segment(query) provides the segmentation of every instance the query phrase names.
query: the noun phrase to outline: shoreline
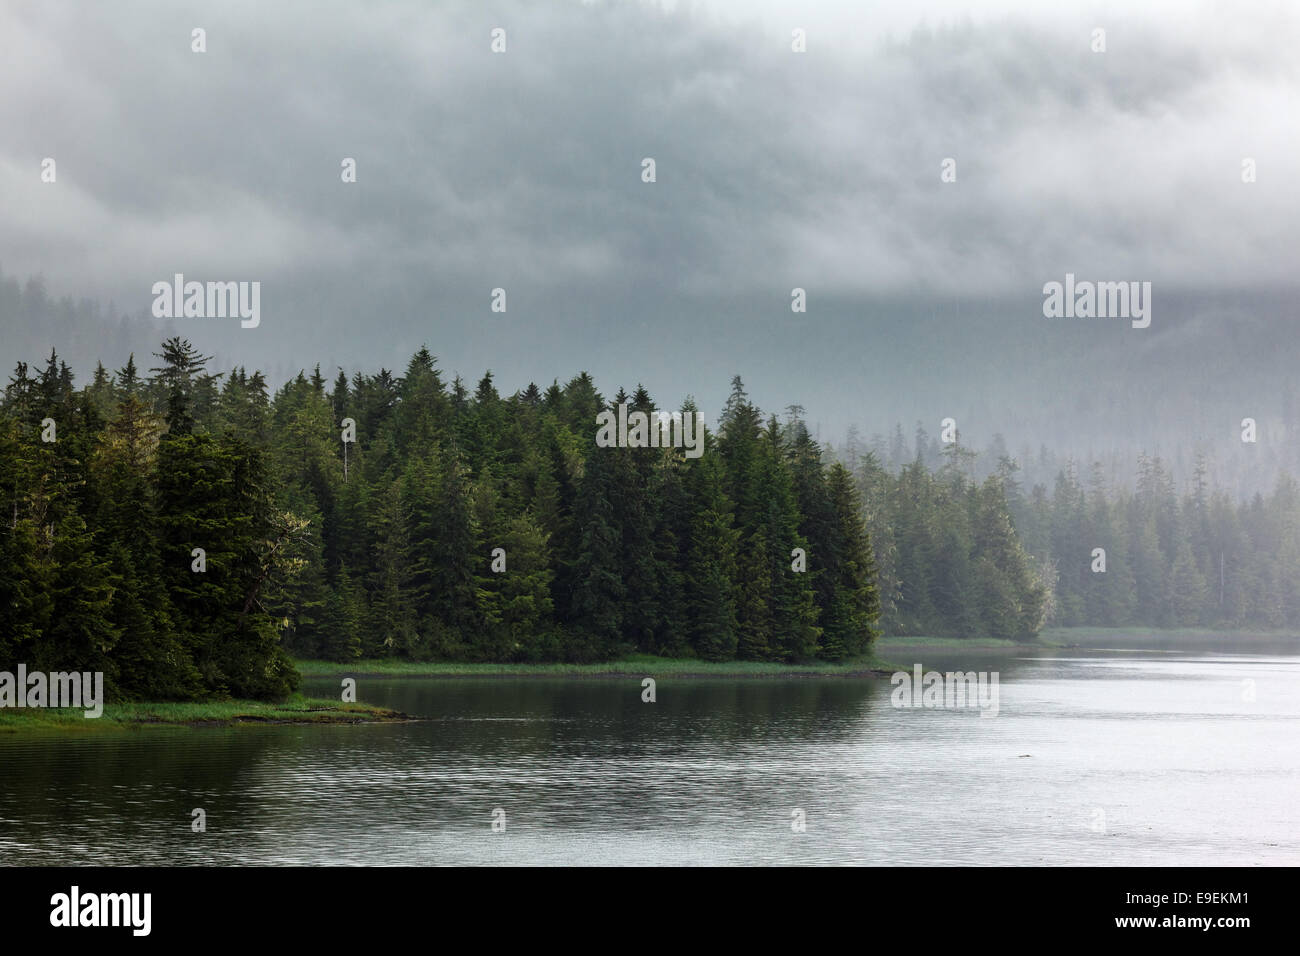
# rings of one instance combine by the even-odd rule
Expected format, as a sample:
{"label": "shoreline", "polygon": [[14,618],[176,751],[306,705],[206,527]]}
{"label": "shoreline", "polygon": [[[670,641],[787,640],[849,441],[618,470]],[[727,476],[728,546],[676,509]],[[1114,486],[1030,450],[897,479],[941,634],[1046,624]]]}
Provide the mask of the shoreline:
{"label": "shoreline", "polygon": [[312,660],[294,660],[295,665],[303,679],[342,678],[418,678],[463,679],[486,678],[628,679],[654,678],[705,679],[717,678],[740,679],[815,677],[857,678],[886,676],[898,670],[891,663],[872,656],[837,664],[831,663],[794,665],[777,663],[744,661],[710,662],[687,658],[660,658],[643,655],[632,655],[618,660],[583,664],[547,663],[478,663],[435,661],[420,662],[385,659],[363,659],[351,662]]}
{"label": "shoreline", "polygon": [[1300,635],[1288,631],[1222,630],[1207,628],[1056,628],[1047,628],[1030,640],[909,635],[878,638],[868,656],[843,663],[790,664],[747,661],[710,662],[692,658],[667,658],[636,654],[609,661],[581,664],[559,663],[500,663],[437,661],[414,661],[385,658],[342,662],[299,658],[293,661],[303,679],[342,678],[431,678],[448,679],[501,678],[614,679],[633,678],[736,679],[840,677],[845,678],[887,677],[905,667],[891,663],[892,652],[923,650],[986,652],[1044,651],[1079,649],[1104,649],[1118,645],[1181,645],[1182,649],[1196,650],[1241,640],[1300,646]]}
{"label": "shoreline", "polygon": [[86,718],[83,710],[63,708],[0,708],[0,736],[28,732],[103,732],[147,728],[225,727],[249,725],[346,725],[412,721],[420,718],[382,707],[295,695],[286,701],[272,702],[237,700],[194,702],[150,702],[128,701],[105,704],[103,714],[97,718]]}

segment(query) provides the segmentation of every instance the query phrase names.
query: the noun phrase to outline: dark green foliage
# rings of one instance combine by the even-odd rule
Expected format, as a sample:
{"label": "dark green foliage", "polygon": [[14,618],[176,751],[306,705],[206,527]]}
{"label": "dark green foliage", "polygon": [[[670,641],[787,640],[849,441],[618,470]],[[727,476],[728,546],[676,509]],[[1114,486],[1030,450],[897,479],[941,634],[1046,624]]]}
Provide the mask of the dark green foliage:
{"label": "dark green foliage", "polygon": [[575,563],[575,583],[571,607],[573,625],[588,639],[586,644],[574,647],[580,656],[600,657],[610,655],[621,649],[624,599],[626,588],[621,564],[622,548],[622,523],[617,513],[618,503],[614,496],[615,480],[615,462],[626,450],[593,448],[586,462],[584,474],[580,483],[574,517],[578,532],[578,552]]}
{"label": "dark green foliage", "polygon": [[827,539],[821,549],[825,556],[822,561],[823,653],[828,660],[840,660],[857,656],[866,650],[874,634],[873,626],[879,616],[880,604],[875,581],[875,565],[859,495],[847,469],[837,461],[829,470],[826,485],[829,521]]}
{"label": "dark green foliage", "polygon": [[[339,373],[331,387],[318,368],[300,373],[271,396],[261,373],[238,368],[218,376],[188,341],[165,341],[151,376],[143,378],[133,358],[114,375],[99,367],[88,387],[75,389],[67,366],[52,354],[39,373],[19,365],[0,405],[0,612],[0,665],[104,671],[114,698],[284,697],[297,683],[289,653],[344,661],[366,656],[506,661],[597,660],[631,650],[701,658],[797,661],[853,658],[869,649],[879,607],[864,507],[841,466],[828,467],[802,422],[765,421],[737,379],[718,433],[707,435],[703,457],[687,457],[683,448],[597,448],[597,412],[620,403],[649,414],[657,407],[644,387],[606,402],[588,375],[503,397],[488,373],[471,393],[457,377],[448,386],[427,348],[415,353],[402,376]],[[58,441],[42,441],[42,421],[57,422]],[[355,419],[355,441],[344,442],[343,419]],[[1179,593],[1194,594],[1195,578],[1183,572]]]}
{"label": "dark green foliage", "polygon": [[739,642],[733,582],[737,571],[737,547],[739,533],[734,527],[731,505],[724,492],[720,460],[715,456],[705,456],[689,471],[690,499],[694,507],[684,532],[685,570],[681,576],[688,644],[699,657],[708,660],[728,660],[735,656]]}

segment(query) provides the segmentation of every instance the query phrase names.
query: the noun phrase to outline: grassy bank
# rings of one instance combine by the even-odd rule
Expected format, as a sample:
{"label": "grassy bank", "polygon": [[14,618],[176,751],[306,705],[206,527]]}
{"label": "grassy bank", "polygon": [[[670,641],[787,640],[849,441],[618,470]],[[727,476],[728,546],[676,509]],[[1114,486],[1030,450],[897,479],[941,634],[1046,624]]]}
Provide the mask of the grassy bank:
{"label": "grassy bank", "polygon": [[876,640],[872,654],[849,662],[798,665],[741,661],[718,662],[635,654],[612,661],[583,664],[553,663],[475,663],[381,659],[363,659],[347,662],[305,659],[294,661],[303,678],[350,677],[431,677],[454,678],[515,677],[594,678],[688,677],[707,678],[765,678],[835,676],[847,677],[888,675],[901,668],[892,661],[915,650],[1006,651],[1118,646],[1193,646],[1237,640],[1257,640],[1300,643],[1300,638],[1287,632],[1219,631],[1204,629],[1104,628],[1048,628],[1029,641],[924,635],[889,636]]}
{"label": "grassy bank", "polygon": [[258,723],[327,724],[373,722],[408,719],[407,715],[384,708],[325,699],[311,699],[296,695],[285,702],[275,703],[235,700],[208,702],[124,702],[106,704],[100,718],[85,718],[83,710],[43,708],[0,708],[0,734],[33,730],[85,732],[152,726],[223,726]]}
{"label": "grassy bank", "polygon": [[703,677],[736,678],[842,676],[872,676],[896,670],[889,663],[873,656],[845,662],[801,665],[743,661],[711,662],[694,659],[666,658],[649,655],[631,655],[614,661],[585,664],[546,663],[516,664],[399,661],[387,659],[359,660],[345,663],[319,660],[297,660],[296,665],[303,678],[359,676],[420,677],[545,677],[582,678]]}

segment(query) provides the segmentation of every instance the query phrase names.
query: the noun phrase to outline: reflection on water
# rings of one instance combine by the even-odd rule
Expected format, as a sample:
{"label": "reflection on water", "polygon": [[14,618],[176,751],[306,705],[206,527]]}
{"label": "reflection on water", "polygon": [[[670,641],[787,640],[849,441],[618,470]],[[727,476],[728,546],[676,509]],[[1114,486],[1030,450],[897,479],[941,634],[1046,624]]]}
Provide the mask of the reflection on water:
{"label": "reflection on water", "polygon": [[[893,709],[888,679],[658,680],[657,703],[642,703],[640,680],[359,680],[359,698],[429,717],[425,722],[384,726],[153,729],[79,737],[0,735],[0,860],[9,864],[306,864],[598,863],[1121,864],[1300,864],[1300,694],[1300,656],[1065,651],[1055,655],[955,656],[924,651],[924,667],[1000,671],[1000,713],[982,720],[977,710]],[[323,696],[337,693],[338,681],[310,681],[305,690]],[[207,811],[207,833],[190,832],[192,809]],[[495,808],[506,811],[506,832],[491,829]],[[806,831],[791,830],[796,808],[806,815]]]}

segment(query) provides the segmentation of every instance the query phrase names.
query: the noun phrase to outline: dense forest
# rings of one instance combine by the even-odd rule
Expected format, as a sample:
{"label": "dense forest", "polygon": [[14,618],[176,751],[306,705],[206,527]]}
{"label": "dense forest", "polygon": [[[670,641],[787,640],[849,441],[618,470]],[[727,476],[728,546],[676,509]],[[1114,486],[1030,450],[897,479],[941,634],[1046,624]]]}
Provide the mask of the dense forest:
{"label": "dense forest", "polygon": [[737,377],[702,457],[690,459],[681,448],[599,448],[597,414],[621,404],[649,413],[657,407],[644,389],[602,397],[588,374],[500,396],[488,372],[471,392],[458,377],[447,383],[427,348],[416,352],[402,374],[299,374],[274,392],[260,372],[215,373],[187,340],[165,341],[154,368],[98,369],[83,388],[55,353],[37,370],[19,362],[0,404],[0,484],[9,500],[0,540],[0,666],[103,671],[114,695],[157,699],[280,696],[297,686],[292,657],[591,662],[633,651],[710,660],[841,661],[865,654],[875,633],[1024,638],[1052,625],[1279,627],[1300,625],[1300,601],[1290,585],[1300,571],[1300,488],[1284,474],[1272,493],[1237,502],[1209,485],[1202,459],[1181,498],[1160,458],[1141,458],[1134,489],[1110,485],[1098,464],[1085,486],[1067,461],[1050,492],[1042,483],[1023,489],[1016,462],[1000,448],[993,467],[958,442],[940,446],[919,430],[911,462],[895,446],[884,463],[870,448],[821,448],[793,405],[782,419],[759,411]]}
{"label": "dense forest", "polygon": [[20,362],[5,391],[0,427],[0,479],[12,511],[0,540],[0,662],[22,661],[39,670],[102,670],[116,695],[162,699],[223,695],[270,697],[288,692],[297,681],[290,656],[486,660],[597,660],[633,650],[673,656],[796,662],[853,658],[868,649],[879,613],[872,548],[855,479],[839,462],[827,462],[799,416],[766,417],[748,400],[739,377],[702,458],[688,459],[681,448],[598,449],[596,418],[607,407],[656,408],[644,389],[605,400],[586,373],[542,391],[535,385],[502,399],[487,373],[471,393],[458,378],[447,384],[426,348],[413,355],[403,375],[299,375],[273,394],[260,372],[211,373],[191,343],[172,337],[146,374],[131,361],[112,374],[100,366],[82,389],[55,353],[38,372]]}

